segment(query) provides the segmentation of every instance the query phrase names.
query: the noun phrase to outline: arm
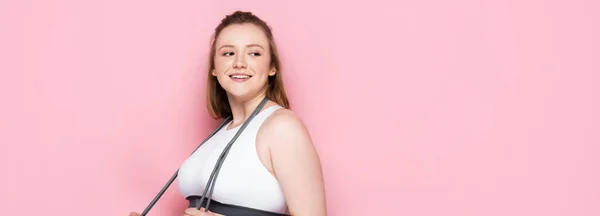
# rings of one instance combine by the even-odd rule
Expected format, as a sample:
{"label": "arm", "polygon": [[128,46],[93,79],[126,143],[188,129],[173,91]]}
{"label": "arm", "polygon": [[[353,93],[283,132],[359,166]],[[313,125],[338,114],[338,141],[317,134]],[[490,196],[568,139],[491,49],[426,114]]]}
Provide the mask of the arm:
{"label": "arm", "polygon": [[273,169],[276,176],[283,191],[290,213],[295,216],[326,216],[326,206],[324,186],[320,160],[311,140],[309,133],[302,122],[292,111],[283,109],[277,111],[265,121],[262,139],[270,151]]}

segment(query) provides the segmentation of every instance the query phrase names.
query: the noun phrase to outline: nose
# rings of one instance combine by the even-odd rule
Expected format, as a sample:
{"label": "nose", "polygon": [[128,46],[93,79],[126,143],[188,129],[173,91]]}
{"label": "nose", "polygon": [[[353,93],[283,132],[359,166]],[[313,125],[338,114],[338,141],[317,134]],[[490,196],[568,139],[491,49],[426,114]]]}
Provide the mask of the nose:
{"label": "nose", "polygon": [[247,66],[246,61],[243,55],[236,55],[236,57],[234,61],[233,66],[236,69],[245,69]]}

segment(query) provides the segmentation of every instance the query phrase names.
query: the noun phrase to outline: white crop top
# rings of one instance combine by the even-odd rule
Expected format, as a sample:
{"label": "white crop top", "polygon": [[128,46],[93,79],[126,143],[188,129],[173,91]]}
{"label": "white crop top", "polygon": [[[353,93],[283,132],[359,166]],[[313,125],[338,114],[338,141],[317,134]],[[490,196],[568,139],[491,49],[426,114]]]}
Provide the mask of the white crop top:
{"label": "white crop top", "polygon": [[[256,136],[260,127],[267,117],[281,107],[276,105],[264,109],[256,115],[233,144],[220,170],[214,188],[212,199],[222,203],[241,206],[279,213],[286,213],[286,204],[283,193],[277,180],[262,164],[258,156],[256,146]],[[227,130],[229,122],[184,161],[178,172],[178,177],[177,181],[180,194],[184,197],[193,196],[201,196],[217,160],[225,147],[241,126]]]}

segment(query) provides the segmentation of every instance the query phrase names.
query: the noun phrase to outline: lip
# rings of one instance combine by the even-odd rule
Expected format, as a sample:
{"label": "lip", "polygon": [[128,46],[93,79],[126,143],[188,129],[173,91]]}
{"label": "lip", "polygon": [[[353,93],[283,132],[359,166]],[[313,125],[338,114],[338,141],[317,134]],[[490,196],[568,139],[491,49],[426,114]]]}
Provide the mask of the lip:
{"label": "lip", "polygon": [[231,77],[235,75],[249,76],[251,79],[252,75],[243,73],[233,73],[228,75],[230,77]]}
{"label": "lip", "polygon": [[[252,75],[241,73],[235,73],[227,75],[235,82],[244,82],[250,79],[251,77],[252,79]],[[233,76],[234,76],[237,75],[248,76],[248,78],[244,79],[233,78]]]}

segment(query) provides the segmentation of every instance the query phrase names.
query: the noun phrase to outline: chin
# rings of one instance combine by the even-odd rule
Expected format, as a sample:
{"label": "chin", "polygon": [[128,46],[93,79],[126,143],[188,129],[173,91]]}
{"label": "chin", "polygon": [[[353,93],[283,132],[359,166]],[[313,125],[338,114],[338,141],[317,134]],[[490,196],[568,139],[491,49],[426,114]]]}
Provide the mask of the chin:
{"label": "chin", "polygon": [[228,88],[230,89],[225,89],[229,97],[233,97],[237,99],[245,99],[251,97],[252,95],[251,91],[250,91],[247,89],[242,89]]}
{"label": "chin", "polygon": [[248,83],[240,84],[242,83],[228,83],[222,88],[224,88],[228,95],[228,97],[233,97],[236,99],[243,100],[250,99],[254,97],[258,94],[260,93],[260,88],[254,87],[255,88],[250,87],[253,85],[248,85]]}

